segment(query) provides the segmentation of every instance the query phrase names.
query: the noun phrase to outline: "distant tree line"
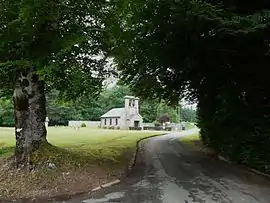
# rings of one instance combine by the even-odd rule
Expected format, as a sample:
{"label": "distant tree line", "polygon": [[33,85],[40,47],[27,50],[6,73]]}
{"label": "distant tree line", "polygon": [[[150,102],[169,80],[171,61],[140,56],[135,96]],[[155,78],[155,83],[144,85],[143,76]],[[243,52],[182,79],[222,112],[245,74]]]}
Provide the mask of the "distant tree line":
{"label": "distant tree line", "polygon": [[[76,99],[71,101],[67,101],[62,98],[58,91],[55,90],[51,91],[46,95],[47,99],[46,108],[49,119],[50,120],[49,125],[67,125],[68,120],[83,120],[100,121],[100,116],[108,111],[113,108],[118,108],[123,107],[124,103],[124,96],[133,94],[128,87],[122,86],[114,86],[114,87],[106,89],[102,92],[98,98],[94,98],[89,95],[82,96]],[[140,113],[143,117],[146,123],[160,122],[160,118],[166,116],[170,122],[178,122],[178,118],[179,114],[177,108],[169,105],[163,101],[153,100],[140,100]],[[5,97],[0,97],[0,126],[14,126],[13,111],[12,100]],[[196,120],[196,111],[188,108],[182,108],[180,116],[182,121],[193,122]]]}

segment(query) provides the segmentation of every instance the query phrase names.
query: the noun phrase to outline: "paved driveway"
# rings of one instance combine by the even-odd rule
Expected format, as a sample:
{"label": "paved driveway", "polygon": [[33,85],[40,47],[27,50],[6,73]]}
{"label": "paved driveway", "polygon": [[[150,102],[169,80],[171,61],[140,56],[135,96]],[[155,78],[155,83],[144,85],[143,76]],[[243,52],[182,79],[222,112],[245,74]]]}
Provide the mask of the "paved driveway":
{"label": "paved driveway", "polygon": [[193,152],[181,145],[176,139],[181,136],[194,133],[194,130],[180,133],[172,133],[167,135],[149,139],[141,143],[137,163],[131,175],[121,183],[89,195],[80,197],[67,201],[69,203],[101,203],[106,202],[114,203],[118,202],[131,203],[219,203],[270,203],[270,181],[260,176],[251,173],[237,167],[204,155]]}

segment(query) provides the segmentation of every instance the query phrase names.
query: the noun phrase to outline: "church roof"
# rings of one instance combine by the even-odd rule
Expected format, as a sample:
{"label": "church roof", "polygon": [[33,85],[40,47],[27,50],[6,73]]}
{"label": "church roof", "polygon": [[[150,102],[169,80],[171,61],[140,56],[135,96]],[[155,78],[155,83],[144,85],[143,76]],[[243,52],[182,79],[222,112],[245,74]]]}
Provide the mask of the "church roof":
{"label": "church roof", "polygon": [[122,117],[120,116],[124,113],[125,109],[126,108],[114,108],[112,109],[100,117],[103,118],[118,117]]}

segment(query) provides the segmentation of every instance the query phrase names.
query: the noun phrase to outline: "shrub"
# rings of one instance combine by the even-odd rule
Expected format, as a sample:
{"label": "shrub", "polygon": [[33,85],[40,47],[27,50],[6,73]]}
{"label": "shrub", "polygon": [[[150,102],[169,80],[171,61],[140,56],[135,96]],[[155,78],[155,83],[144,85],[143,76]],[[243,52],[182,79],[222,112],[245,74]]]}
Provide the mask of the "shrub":
{"label": "shrub", "polygon": [[143,129],[140,127],[129,127],[129,130],[135,130],[139,131]]}
{"label": "shrub", "polygon": [[83,123],[82,122],[81,127],[87,127],[85,123]]}

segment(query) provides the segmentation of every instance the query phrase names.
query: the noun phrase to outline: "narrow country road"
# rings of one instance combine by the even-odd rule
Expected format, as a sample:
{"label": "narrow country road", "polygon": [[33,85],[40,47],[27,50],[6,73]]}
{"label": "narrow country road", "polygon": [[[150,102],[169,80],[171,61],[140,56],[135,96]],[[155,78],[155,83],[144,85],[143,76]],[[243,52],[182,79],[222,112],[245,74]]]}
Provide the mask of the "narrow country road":
{"label": "narrow country road", "polygon": [[185,135],[194,133],[194,129],[180,133],[173,133],[166,135],[149,139],[142,142],[140,148],[136,165],[131,175],[121,183],[83,197],[66,201],[68,203],[114,203],[118,202],[131,203],[218,203],[270,203],[270,181],[263,177],[251,173],[237,167],[204,155],[193,152],[187,149],[179,143],[176,139]]}

